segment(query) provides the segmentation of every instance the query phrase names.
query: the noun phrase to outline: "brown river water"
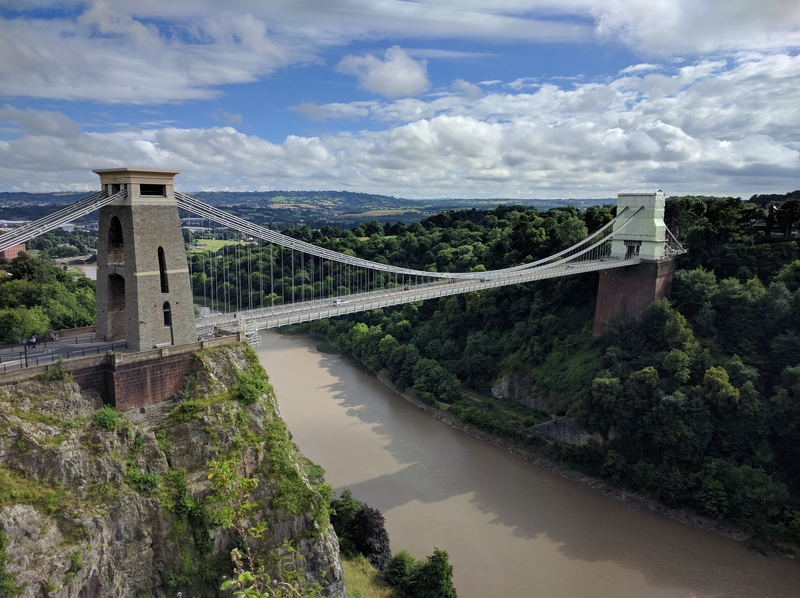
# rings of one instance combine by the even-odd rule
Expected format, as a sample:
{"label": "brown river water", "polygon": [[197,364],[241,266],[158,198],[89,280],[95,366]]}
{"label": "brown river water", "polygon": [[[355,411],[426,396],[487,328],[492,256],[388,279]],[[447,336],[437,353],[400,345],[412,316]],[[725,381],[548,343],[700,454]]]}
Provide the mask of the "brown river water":
{"label": "brown river water", "polygon": [[264,331],[258,353],[276,391],[281,411],[301,452],[326,470],[326,479],[338,492],[349,487],[356,498],[383,512],[394,553],[404,548],[420,559],[438,548],[448,551],[459,598],[530,597],[555,598],[619,598],[800,597],[800,561],[753,556],[738,542],[599,494],[586,486],[561,477],[433,419],[376,380],[353,368],[342,358],[316,352],[315,342],[306,337],[284,337]]}

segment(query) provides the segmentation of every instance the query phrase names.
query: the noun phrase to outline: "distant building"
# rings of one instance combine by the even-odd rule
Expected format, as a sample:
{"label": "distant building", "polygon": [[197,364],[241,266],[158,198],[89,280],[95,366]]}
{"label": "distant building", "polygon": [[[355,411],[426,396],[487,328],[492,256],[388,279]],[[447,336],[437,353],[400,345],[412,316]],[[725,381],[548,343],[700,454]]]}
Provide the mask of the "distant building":
{"label": "distant building", "polygon": [[26,250],[26,244],[18,244],[0,251],[0,258],[11,260],[17,257],[19,253]]}

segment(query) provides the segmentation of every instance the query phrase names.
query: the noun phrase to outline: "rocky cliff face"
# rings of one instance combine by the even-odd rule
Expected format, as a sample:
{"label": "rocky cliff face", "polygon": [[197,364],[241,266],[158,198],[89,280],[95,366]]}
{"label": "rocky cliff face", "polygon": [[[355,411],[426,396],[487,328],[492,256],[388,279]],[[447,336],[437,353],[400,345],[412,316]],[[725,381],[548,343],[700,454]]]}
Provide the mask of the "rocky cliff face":
{"label": "rocky cliff face", "polygon": [[530,408],[550,413],[554,405],[550,404],[554,401],[548,401],[544,394],[537,390],[531,381],[526,378],[519,376],[509,376],[505,375],[499,380],[497,385],[491,389],[491,393],[494,397],[512,400]]}
{"label": "rocky cliff face", "polygon": [[[514,377],[503,376],[491,390],[492,396],[512,400],[533,409],[543,411],[552,415],[554,410],[556,401],[553,397],[547,397],[527,378],[518,376]],[[586,432],[576,420],[571,418],[554,416],[551,421],[536,425],[525,431],[529,433],[538,433],[550,440],[576,445],[583,445],[593,438],[602,444],[603,439],[599,434],[591,435]]]}
{"label": "rocky cliff face", "polygon": [[330,489],[315,474],[315,467],[296,455],[270,386],[252,353],[240,346],[198,353],[181,399],[117,416],[95,396],[83,394],[76,384],[66,381],[34,381],[0,389],[0,530],[7,538],[5,571],[13,575],[23,597],[174,596],[216,596],[224,576],[232,573],[230,550],[242,541],[232,529],[219,526],[219,503],[208,474],[211,461],[231,463],[239,475],[259,480],[251,496],[258,508],[247,516],[247,525],[263,522],[267,528],[260,540],[248,540],[266,570],[277,577],[288,557],[308,581],[319,583],[325,596],[345,596],[337,539],[326,517]]}

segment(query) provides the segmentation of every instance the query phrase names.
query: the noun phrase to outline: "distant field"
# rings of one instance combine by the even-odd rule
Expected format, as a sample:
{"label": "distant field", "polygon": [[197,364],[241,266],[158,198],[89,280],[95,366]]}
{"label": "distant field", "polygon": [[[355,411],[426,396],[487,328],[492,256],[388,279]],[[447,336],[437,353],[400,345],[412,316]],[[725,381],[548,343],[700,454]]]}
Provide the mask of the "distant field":
{"label": "distant field", "polygon": [[247,243],[243,242],[239,242],[214,239],[202,239],[197,241],[197,246],[192,246],[191,251],[194,252],[217,251],[226,245],[234,245],[238,244],[243,245]]}
{"label": "distant field", "polygon": [[341,214],[340,217],[367,217],[371,216],[376,217],[390,216],[410,214],[416,214],[423,213],[419,210],[399,209],[378,209],[374,210],[371,210],[355,214]]}

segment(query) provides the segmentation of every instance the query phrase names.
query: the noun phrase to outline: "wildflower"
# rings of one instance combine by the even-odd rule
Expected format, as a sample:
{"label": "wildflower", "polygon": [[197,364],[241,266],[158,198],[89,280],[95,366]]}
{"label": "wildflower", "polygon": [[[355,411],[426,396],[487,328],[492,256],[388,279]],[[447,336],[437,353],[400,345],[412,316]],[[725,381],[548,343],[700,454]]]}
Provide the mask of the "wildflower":
{"label": "wildflower", "polygon": [[278,582],[278,580],[273,578],[272,583],[273,586],[277,586]]}

